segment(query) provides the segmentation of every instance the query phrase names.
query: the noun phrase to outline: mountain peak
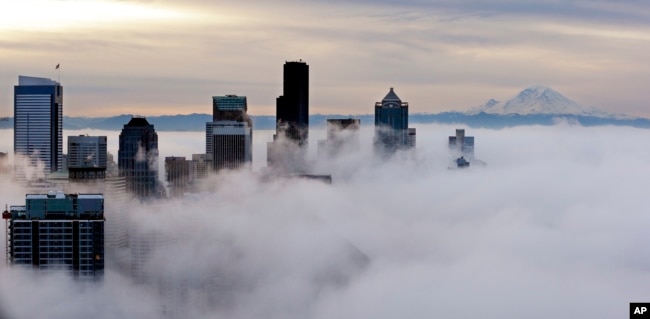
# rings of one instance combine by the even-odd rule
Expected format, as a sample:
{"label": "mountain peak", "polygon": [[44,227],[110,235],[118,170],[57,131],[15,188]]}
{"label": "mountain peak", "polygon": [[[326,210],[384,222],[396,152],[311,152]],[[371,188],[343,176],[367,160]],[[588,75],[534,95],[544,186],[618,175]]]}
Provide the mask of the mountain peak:
{"label": "mountain peak", "polygon": [[477,113],[481,112],[499,114],[519,114],[523,115],[534,114],[560,114],[583,115],[593,115],[593,110],[585,108],[554,90],[546,86],[538,85],[526,88],[510,99],[503,102],[499,102],[493,99],[489,100],[486,104],[474,109],[469,113]]}

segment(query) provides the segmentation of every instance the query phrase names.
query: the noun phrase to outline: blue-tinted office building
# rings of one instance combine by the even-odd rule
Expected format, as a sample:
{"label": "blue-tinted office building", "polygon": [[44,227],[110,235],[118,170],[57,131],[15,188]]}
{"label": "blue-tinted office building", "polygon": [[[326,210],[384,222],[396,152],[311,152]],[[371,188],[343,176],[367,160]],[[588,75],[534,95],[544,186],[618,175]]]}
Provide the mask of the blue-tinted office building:
{"label": "blue-tinted office building", "polygon": [[62,128],[63,124],[62,99],[62,86],[57,82],[50,79],[26,76],[19,76],[19,84],[14,87],[14,154],[24,156],[28,159],[28,163],[16,163],[16,177],[22,181],[25,177],[23,164],[35,166],[40,162],[44,167],[44,174],[58,171],[63,169],[63,141]]}
{"label": "blue-tinted office building", "polygon": [[375,137],[374,142],[376,151],[390,153],[397,150],[415,146],[415,128],[408,128],[408,103],[403,101],[398,97],[393,88],[391,88],[381,102],[375,102]]}

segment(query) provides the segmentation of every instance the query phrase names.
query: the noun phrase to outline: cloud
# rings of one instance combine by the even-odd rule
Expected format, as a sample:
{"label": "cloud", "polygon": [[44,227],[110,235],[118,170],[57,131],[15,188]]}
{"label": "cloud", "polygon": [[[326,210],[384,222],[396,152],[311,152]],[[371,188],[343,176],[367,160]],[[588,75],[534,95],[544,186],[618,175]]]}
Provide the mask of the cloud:
{"label": "cloud", "polygon": [[[62,63],[62,80],[66,88],[65,107],[69,115],[117,114],[128,108],[142,109],[139,113],[168,113],[178,109],[201,113],[210,108],[209,97],[218,94],[234,93],[248,96],[251,114],[273,114],[275,98],[281,94],[281,65],[284,61],[302,58],[310,64],[312,110],[322,113],[367,113],[382,90],[390,86],[403,87],[404,97],[416,112],[432,112],[465,109],[493,98],[508,96],[533,83],[542,83],[564,92],[583,104],[618,113],[647,116],[645,108],[648,96],[641,84],[647,82],[648,70],[644,62],[649,50],[647,4],[641,2],[583,1],[564,2],[500,1],[410,1],[307,2],[253,3],[192,1],[182,3],[166,3],[164,9],[192,13],[192,19],[144,23],[107,24],[99,27],[81,26],[67,32],[6,31],[0,35],[5,45],[0,51],[0,87],[7,87],[6,98],[0,104],[12,105],[10,87],[16,83],[16,74],[31,74],[57,77],[52,65]],[[161,5],[152,2],[145,5],[154,9]]]}
{"label": "cloud", "polygon": [[[216,193],[191,196],[182,201],[168,201],[145,204],[129,203],[131,235],[139,234],[155,243],[141,269],[149,285],[134,284],[120,267],[110,261],[103,286],[80,288],[62,275],[38,276],[17,268],[1,269],[0,299],[5,311],[17,318],[56,315],[78,318],[93,313],[107,318],[122,317],[157,318],[164,312],[170,317],[195,317],[342,318],[465,318],[479,314],[484,318],[615,317],[626,312],[630,301],[642,301],[650,292],[641,282],[649,279],[650,259],[643,256],[649,222],[643,188],[650,176],[650,154],[641,146],[650,136],[647,130],[622,127],[582,127],[574,123],[560,122],[552,127],[521,127],[499,130],[466,128],[466,134],[476,138],[476,157],[488,163],[486,167],[471,167],[467,170],[448,170],[447,136],[454,134],[455,126],[419,125],[416,151],[383,162],[372,159],[372,129],[362,126],[358,151],[316,164],[321,173],[332,173],[333,185],[303,180],[260,182],[254,173],[236,172],[216,176],[208,182],[216,187]],[[178,151],[174,145],[190,145],[203,137],[199,132],[165,143],[165,134],[160,134],[161,156]],[[20,204],[24,191],[4,183],[0,195],[2,202]],[[39,307],[26,307],[24,295],[37,296]],[[324,138],[324,131],[312,130],[311,140]],[[253,154],[262,153],[266,144],[258,143]],[[256,140],[270,136],[256,133]],[[316,143],[310,143],[313,157]]]}

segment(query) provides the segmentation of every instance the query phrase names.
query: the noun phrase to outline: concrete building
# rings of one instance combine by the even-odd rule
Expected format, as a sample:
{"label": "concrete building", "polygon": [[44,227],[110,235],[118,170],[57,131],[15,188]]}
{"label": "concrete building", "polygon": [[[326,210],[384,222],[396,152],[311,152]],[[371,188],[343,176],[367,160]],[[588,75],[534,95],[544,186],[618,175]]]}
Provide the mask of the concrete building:
{"label": "concrete building", "polygon": [[454,156],[461,156],[471,161],[474,159],[474,137],[465,135],[465,129],[456,129],[456,136],[449,136],[449,148],[453,155]]}
{"label": "concrete building", "polygon": [[415,143],[416,129],[408,127],[408,103],[401,100],[395,93],[393,88],[390,88],[389,92],[381,101],[375,103],[375,132],[374,145],[377,152],[387,155],[401,149],[407,149],[415,147]]}
{"label": "concrete building", "polygon": [[8,173],[9,169],[9,162],[7,153],[1,152],[0,153],[0,174],[4,174]]}
{"label": "concrete building", "polygon": [[212,133],[213,144],[214,146],[212,156],[212,167],[215,172],[223,169],[252,168],[252,129],[246,122],[224,121],[213,122]]}
{"label": "concrete building", "polygon": [[63,166],[63,141],[62,128],[63,124],[62,87],[58,82],[44,78],[24,76],[19,76],[19,83],[14,88],[14,156],[16,178],[21,181],[32,179],[43,178],[45,174],[61,170]]}
{"label": "concrete building", "polygon": [[235,169],[243,167],[251,167],[252,159],[252,121],[247,113],[247,100],[246,96],[228,95],[223,96],[213,96],[213,122],[206,122],[206,157],[211,163],[210,167],[214,172],[223,169]]}
{"label": "concrete building", "polygon": [[7,228],[7,257],[10,264],[15,265],[26,265],[44,271],[65,271],[80,279],[87,280],[97,280],[102,278],[104,270],[104,197],[100,194],[71,194],[67,195],[60,192],[50,192],[46,194],[30,194],[26,195],[24,206],[20,205],[12,206],[10,210],[3,213]]}
{"label": "concrete building", "polygon": [[81,135],[77,136],[68,136],[68,165],[69,177],[71,181],[79,181],[99,179],[103,179],[106,177],[107,163],[107,136],[96,136]]}
{"label": "concrete building", "polygon": [[190,185],[191,179],[192,161],[188,160],[184,157],[173,157],[165,157],[165,164],[166,180],[168,183],[169,190],[168,195],[171,197],[181,197],[187,192]]}
{"label": "concrete building", "polygon": [[211,166],[211,161],[208,159],[207,154],[192,154],[191,175],[191,179],[193,182],[207,177]]}
{"label": "concrete building", "polygon": [[132,194],[141,199],[161,196],[163,191],[158,180],[158,136],[153,126],[143,117],[134,116],[124,127],[119,137],[118,166],[120,176],[126,177],[128,191]]}

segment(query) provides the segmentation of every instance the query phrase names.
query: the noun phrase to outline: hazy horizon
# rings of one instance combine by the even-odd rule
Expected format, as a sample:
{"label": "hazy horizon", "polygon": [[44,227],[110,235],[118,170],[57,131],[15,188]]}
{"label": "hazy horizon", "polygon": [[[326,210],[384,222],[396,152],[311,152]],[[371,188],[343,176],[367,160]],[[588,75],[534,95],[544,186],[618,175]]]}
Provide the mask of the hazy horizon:
{"label": "hazy horizon", "polygon": [[64,113],[71,116],[100,116],[132,112],[152,115],[172,113],[181,108],[191,113],[209,109],[212,95],[236,94],[248,96],[251,114],[274,114],[276,97],[282,94],[282,63],[300,59],[310,64],[310,98],[312,113],[365,113],[393,87],[402,99],[410,103],[411,112],[436,112],[467,109],[483,104],[490,99],[504,100],[531,85],[547,85],[586,107],[595,107],[609,112],[649,117],[648,104],[650,96],[644,85],[650,78],[646,57],[650,55],[650,4],[639,1],[525,1],[503,0],[488,2],[475,0],[449,1],[300,1],[282,0],[271,3],[260,1],[189,1],[89,0],[83,1],[24,0],[3,2],[0,20],[0,116],[9,116],[12,108],[12,90],[20,74],[61,80],[64,87]]}

